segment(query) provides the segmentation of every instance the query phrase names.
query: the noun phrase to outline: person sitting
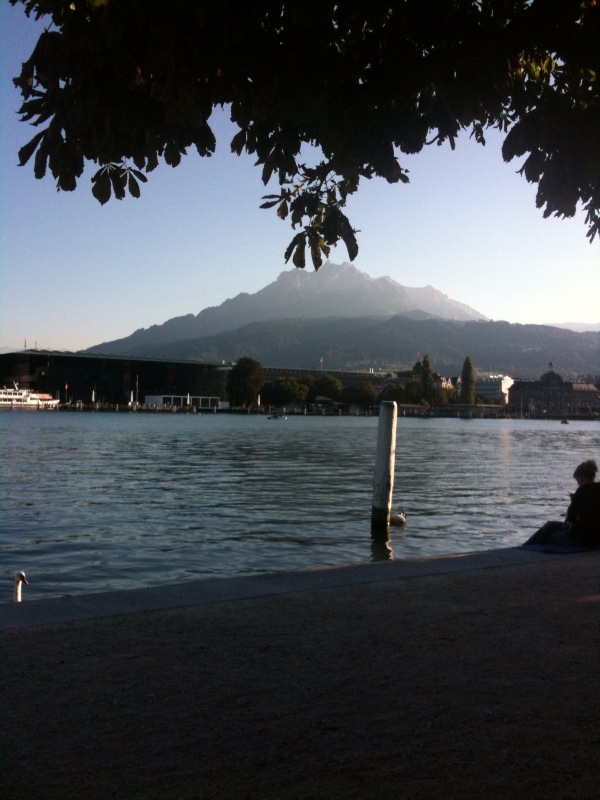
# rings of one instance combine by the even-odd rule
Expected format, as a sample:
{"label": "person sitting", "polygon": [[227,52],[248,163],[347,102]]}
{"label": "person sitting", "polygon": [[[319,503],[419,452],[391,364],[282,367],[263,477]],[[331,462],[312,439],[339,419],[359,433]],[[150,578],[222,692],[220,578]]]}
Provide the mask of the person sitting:
{"label": "person sitting", "polygon": [[579,464],[576,468],[573,476],[578,485],[577,491],[570,493],[571,501],[564,521],[550,521],[546,523],[528,539],[525,545],[540,545],[547,544],[590,549],[600,548],[600,482],[596,482],[595,478],[598,471],[596,461],[590,459]]}

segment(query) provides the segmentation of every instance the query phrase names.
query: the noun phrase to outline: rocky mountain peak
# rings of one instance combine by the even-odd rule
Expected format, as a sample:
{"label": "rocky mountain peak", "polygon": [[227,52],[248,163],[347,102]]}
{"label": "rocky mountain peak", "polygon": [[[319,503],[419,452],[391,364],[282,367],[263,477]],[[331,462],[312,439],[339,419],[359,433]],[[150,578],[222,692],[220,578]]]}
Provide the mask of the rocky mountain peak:
{"label": "rocky mountain peak", "polygon": [[204,309],[195,316],[191,314],[173,318],[161,324],[138,330],[128,337],[94,346],[88,351],[121,354],[147,344],[163,344],[235,330],[249,323],[288,319],[319,319],[335,317],[390,317],[401,314],[419,318],[427,317],[462,321],[487,319],[484,315],[464,304],[453,300],[431,286],[419,288],[404,287],[389,277],[373,278],[350,263],[334,264],[328,261],[318,272],[294,269],[281,272],[277,279],[254,294],[241,293],[218,306]]}

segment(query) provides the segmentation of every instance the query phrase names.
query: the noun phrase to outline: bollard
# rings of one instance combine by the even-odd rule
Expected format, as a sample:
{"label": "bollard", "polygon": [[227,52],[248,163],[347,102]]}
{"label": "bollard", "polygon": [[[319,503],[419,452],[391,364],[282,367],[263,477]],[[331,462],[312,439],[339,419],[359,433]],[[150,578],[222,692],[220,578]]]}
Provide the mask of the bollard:
{"label": "bollard", "polygon": [[391,509],[394,478],[396,439],[397,405],[394,401],[383,401],[380,406],[377,437],[377,445],[373,489],[373,499],[371,525],[371,531],[374,536],[387,536]]}

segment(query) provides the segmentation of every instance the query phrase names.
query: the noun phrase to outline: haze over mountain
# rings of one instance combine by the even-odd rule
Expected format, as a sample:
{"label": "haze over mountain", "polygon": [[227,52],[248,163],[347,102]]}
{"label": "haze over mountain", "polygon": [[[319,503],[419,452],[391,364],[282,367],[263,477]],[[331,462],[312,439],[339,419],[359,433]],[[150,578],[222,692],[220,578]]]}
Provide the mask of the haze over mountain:
{"label": "haze over mountain", "polygon": [[486,320],[485,315],[429,286],[418,288],[405,287],[388,277],[373,278],[348,263],[337,265],[327,261],[318,272],[295,269],[281,273],[276,280],[255,294],[241,293],[217,307],[206,308],[196,315],[190,314],[174,318],[146,329],[139,329],[127,337],[95,345],[86,351],[96,353],[129,354],[139,353],[141,347],[165,344],[232,331],[250,323],[287,319],[306,319],[376,317],[389,317],[400,314],[417,319],[434,318],[461,320]]}
{"label": "haze over mountain", "polygon": [[600,332],[569,331],[558,326],[512,324],[488,320],[483,314],[429,286],[421,288],[404,287],[387,277],[374,279],[349,264],[336,265],[327,262],[318,273],[296,269],[281,273],[277,280],[255,294],[242,293],[218,306],[138,330],[128,337],[92,347],[87,352],[136,357],[195,360],[206,363],[234,362],[247,355],[270,367],[336,370],[404,369],[428,353],[435,369],[448,376],[460,374],[464,359],[469,354],[479,372],[500,373],[518,377],[538,378],[552,361],[557,372],[567,379],[600,374]]}
{"label": "haze over mountain", "polygon": [[546,323],[549,325],[559,328],[569,330],[576,332],[589,332],[600,331],[600,322],[591,324],[587,323],[567,322],[562,323]]}

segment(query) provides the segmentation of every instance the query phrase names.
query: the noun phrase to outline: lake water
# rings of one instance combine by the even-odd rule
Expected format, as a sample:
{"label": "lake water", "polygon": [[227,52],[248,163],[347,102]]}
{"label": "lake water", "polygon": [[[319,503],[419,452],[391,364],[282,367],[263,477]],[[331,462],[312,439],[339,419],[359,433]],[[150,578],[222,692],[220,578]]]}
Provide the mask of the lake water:
{"label": "lake water", "polygon": [[30,578],[27,599],[154,585],[212,577],[509,547],[522,543],[542,522],[565,513],[574,466],[588,457],[600,459],[600,423],[572,422],[569,426],[552,421],[398,418],[393,510],[405,509],[408,519],[405,530],[392,528],[389,545],[372,542],[370,524],[378,418],[295,416],[273,421],[264,416],[4,411],[0,415],[1,456],[0,567],[5,602],[11,602],[13,573],[23,568]]}

